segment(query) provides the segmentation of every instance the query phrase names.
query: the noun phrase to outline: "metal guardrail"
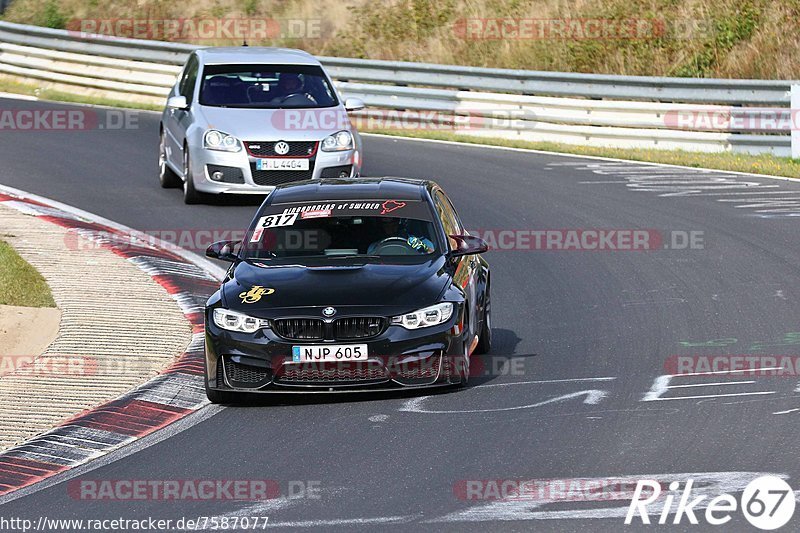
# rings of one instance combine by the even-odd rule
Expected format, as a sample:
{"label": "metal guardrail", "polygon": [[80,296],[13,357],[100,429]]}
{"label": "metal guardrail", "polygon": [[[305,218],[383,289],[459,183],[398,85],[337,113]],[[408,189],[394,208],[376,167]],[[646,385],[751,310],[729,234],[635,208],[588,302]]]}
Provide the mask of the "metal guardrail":
{"label": "metal guardrail", "polygon": [[[422,128],[432,121],[428,112],[434,112],[436,127],[442,127],[442,116],[449,117],[458,133],[480,136],[610,146],[714,151],[769,152],[786,157],[792,152],[789,133],[792,116],[789,109],[792,81],[699,79],[615,76],[497,69],[430,64],[323,57],[319,58],[344,93],[364,99],[372,109],[359,115],[366,124],[386,125],[387,115],[374,109],[402,111],[410,114],[402,118]],[[84,35],[74,32],[0,22],[0,75],[36,80],[59,90],[80,91],[113,98],[160,105],[189,53],[199,47],[185,44]],[[777,127],[763,131],[746,125],[774,121]],[[706,114],[724,124],[707,124],[691,114]],[[472,120],[464,127],[462,117],[480,117],[480,128]]]}

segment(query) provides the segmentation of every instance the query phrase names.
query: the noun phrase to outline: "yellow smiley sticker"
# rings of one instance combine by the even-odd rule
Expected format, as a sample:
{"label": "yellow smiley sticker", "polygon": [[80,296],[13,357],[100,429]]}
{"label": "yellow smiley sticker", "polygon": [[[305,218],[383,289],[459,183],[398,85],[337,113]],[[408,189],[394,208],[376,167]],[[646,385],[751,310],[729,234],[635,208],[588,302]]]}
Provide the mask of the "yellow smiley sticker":
{"label": "yellow smiley sticker", "polygon": [[239,296],[242,300],[242,303],[249,304],[255,303],[259,301],[263,296],[272,294],[276,290],[272,288],[267,288],[260,286],[253,286],[250,290],[240,293]]}

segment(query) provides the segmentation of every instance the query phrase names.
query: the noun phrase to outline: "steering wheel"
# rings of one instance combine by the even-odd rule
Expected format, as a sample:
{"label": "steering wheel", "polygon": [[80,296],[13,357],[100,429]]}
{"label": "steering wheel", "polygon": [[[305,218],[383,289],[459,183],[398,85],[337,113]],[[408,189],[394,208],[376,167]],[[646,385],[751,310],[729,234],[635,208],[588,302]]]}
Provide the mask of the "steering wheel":
{"label": "steering wheel", "polygon": [[407,239],[402,237],[390,237],[380,241],[374,248],[372,253],[376,255],[412,255],[418,252],[407,241]]}
{"label": "steering wheel", "polygon": [[280,103],[286,103],[290,99],[296,97],[302,97],[310,101],[315,104],[317,103],[316,99],[310,94],[305,92],[295,92],[297,93],[292,93],[285,96],[281,98]]}

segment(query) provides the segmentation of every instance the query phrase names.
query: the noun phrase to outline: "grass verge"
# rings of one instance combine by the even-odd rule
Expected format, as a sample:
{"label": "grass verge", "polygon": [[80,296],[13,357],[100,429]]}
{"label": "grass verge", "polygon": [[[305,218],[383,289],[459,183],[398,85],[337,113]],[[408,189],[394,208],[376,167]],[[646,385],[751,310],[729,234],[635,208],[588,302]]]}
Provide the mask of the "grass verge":
{"label": "grass verge", "polygon": [[[595,147],[557,143],[521,141],[498,138],[476,137],[444,131],[362,129],[361,132],[398,136],[451,141],[555,152],[567,154],[595,156],[720,170],[779,176],[800,179],[800,161],[766,154],[762,155],[754,155],[724,152],[711,153],[647,149],[630,149]],[[161,106],[149,105],[67,93],[38,88],[34,85],[0,78],[0,92],[4,92],[36,96],[40,99],[45,100],[157,111],[161,111]]]}
{"label": "grass verge", "polygon": [[75,94],[40,87],[35,84],[20,82],[15,80],[0,78],[0,92],[4,92],[36,97],[42,100],[57,101],[61,102],[96,105],[132,109],[140,109],[157,111],[161,111],[163,107],[156,105],[119,100],[93,96]]}
{"label": "grass verge", "polygon": [[56,307],[49,287],[41,274],[19,256],[8,243],[0,240],[0,305],[6,305],[30,307]]}

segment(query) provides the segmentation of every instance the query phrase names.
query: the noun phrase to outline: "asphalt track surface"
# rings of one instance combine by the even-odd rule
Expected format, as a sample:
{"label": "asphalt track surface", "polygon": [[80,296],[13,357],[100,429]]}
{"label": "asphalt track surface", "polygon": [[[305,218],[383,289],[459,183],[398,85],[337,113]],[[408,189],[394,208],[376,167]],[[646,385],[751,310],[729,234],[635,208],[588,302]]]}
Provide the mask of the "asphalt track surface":
{"label": "asphalt track surface", "polygon": [[[98,501],[75,499],[64,481],[2,505],[0,516],[31,518],[177,518],[204,516],[268,516],[273,527],[356,530],[549,531],[619,531],[629,499],[594,501],[584,493],[530,495],[503,502],[464,496],[465,480],[600,480],[654,478],[666,483],[692,477],[714,496],[727,490],[736,495],[759,472],[784,476],[795,490],[800,489],[800,463],[796,460],[800,377],[676,376],[661,384],[691,386],[658,390],[657,378],[671,372],[671,355],[800,355],[800,287],[797,282],[800,184],[786,181],[475,147],[367,137],[364,174],[433,177],[448,191],[467,226],[478,230],[611,229],[656,229],[670,242],[670,232],[702,232],[702,247],[646,251],[496,250],[486,256],[491,264],[495,342],[491,355],[481,357],[484,375],[472,378],[468,388],[423,398],[412,395],[319,397],[258,402],[247,407],[229,407],[160,442],[82,475],[80,479],[108,480],[275,479],[285,493],[290,481],[309,481],[319,488],[318,498],[282,498],[264,503],[225,501]],[[160,190],[156,179],[157,115],[140,113],[136,129],[56,132],[31,131],[3,132],[0,147],[0,183],[52,198],[141,230],[243,229],[260,199],[227,200],[210,205],[184,206],[179,190]],[[64,108],[56,104],[0,100],[2,109]],[[753,530],[737,512],[725,531]],[[655,526],[655,530],[714,530],[700,518],[701,526]],[[797,515],[785,530],[798,528]]]}

